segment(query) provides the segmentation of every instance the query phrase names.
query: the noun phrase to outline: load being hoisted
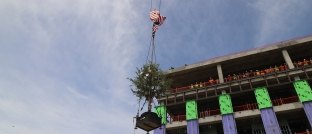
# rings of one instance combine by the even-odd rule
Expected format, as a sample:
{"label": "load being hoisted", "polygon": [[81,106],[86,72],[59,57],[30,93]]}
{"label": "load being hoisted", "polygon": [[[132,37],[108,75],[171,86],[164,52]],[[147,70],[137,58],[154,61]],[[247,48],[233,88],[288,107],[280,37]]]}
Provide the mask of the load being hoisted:
{"label": "load being hoisted", "polygon": [[[152,103],[156,106],[153,99],[160,97],[164,95],[166,91],[170,87],[170,83],[167,79],[163,71],[160,70],[159,66],[156,62],[155,44],[154,37],[155,39],[155,34],[159,27],[163,24],[167,17],[160,15],[160,10],[161,0],[159,0],[159,6],[157,10],[153,6],[153,1],[157,0],[151,0],[151,6],[149,16],[150,20],[153,22],[152,29],[152,34],[148,52],[146,60],[146,64],[141,68],[137,68],[136,76],[128,79],[132,82],[131,89],[132,93],[138,98],[139,102],[139,106],[137,114],[135,118],[136,119],[135,128],[139,128],[144,130],[148,132],[161,126],[161,115],[154,112],[152,112]],[[141,114],[139,113],[143,108],[147,101],[147,111]],[[144,101],[143,105],[140,109],[140,101],[142,100]]]}

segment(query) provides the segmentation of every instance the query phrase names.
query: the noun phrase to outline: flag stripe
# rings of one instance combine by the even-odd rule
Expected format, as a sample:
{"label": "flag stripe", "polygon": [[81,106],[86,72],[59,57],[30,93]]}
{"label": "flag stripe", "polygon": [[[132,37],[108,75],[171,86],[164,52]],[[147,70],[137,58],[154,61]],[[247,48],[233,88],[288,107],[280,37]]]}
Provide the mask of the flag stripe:
{"label": "flag stripe", "polygon": [[166,18],[165,16],[161,16],[159,11],[155,10],[154,10],[150,12],[150,19],[153,23],[152,31],[155,32],[157,31],[159,26],[163,24]]}
{"label": "flag stripe", "polygon": [[157,19],[161,16],[160,15],[159,11],[155,10],[154,10],[150,12],[150,18],[152,21]]}

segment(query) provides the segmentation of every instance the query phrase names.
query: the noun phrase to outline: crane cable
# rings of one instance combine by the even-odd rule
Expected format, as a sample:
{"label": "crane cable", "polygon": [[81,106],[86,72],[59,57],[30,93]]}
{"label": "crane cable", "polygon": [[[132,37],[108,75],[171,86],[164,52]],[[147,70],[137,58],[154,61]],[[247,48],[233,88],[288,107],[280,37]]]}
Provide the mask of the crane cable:
{"label": "crane cable", "polygon": [[[152,35],[150,41],[150,45],[148,50],[148,54],[146,60],[147,65],[149,61],[151,63],[153,63],[151,64],[156,63],[156,59],[155,44],[155,31],[152,31]],[[158,10],[160,13],[161,5],[162,1],[160,0],[159,0],[158,7],[157,11]],[[150,5],[150,11],[152,11],[154,6],[153,5],[153,0],[151,0]],[[153,25],[154,27],[154,24]]]}
{"label": "crane cable", "polygon": [[[154,41],[155,35],[155,31],[153,31],[152,34],[150,41],[150,43],[147,56],[146,60],[146,64],[154,64],[156,63],[156,59],[155,44],[155,39]],[[136,120],[139,116],[140,111],[142,111],[145,104],[147,100],[146,98],[141,108],[140,107],[141,101],[139,101],[139,105],[136,117],[135,116]],[[153,0],[151,0],[150,9],[151,12],[153,9]],[[161,0],[159,0],[158,9],[159,12],[160,10],[161,4]],[[155,107],[156,106],[154,100],[153,102],[153,98],[152,98],[150,103],[154,103]],[[159,114],[159,113],[156,109],[157,114]],[[134,134],[135,134],[135,130],[134,129]],[[134,124],[134,120],[133,118],[133,122]],[[154,24],[153,25],[154,27]],[[149,93],[150,95],[150,92]]]}
{"label": "crane cable", "polygon": [[[150,9],[151,12],[153,9],[153,0],[151,0]],[[158,11],[160,11],[161,5],[161,0],[159,0],[158,9]]]}
{"label": "crane cable", "polygon": [[152,63],[156,63],[155,47],[155,43],[154,40],[155,42],[154,37],[156,36],[152,35],[150,41],[150,43],[147,56],[146,60],[146,64],[149,64],[149,62]]}

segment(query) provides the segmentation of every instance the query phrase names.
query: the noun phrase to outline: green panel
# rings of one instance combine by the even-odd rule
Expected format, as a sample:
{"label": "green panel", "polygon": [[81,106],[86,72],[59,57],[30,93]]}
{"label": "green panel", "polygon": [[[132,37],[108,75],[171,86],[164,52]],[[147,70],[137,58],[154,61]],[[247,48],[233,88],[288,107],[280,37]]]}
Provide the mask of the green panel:
{"label": "green panel", "polygon": [[186,120],[191,120],[196,119],[198,118],[197,107],[197,102],[194,100],[189,100],[191,101],[187,101],[186,104]]}
{"label": "green panel", "polygon": [[233,113],[233,109],[230,95],[226,94],[222,94],[224,95],[220,95],[219,98],[219,102],[220,110],[222,115],[229,114]]}
{"label": "green panel", "polygon": [[303,80],[298,80],[300,81],[295,81],[293,84],[297,93],[298,96],[301,102],[311,101],[312,99],[312,93],[311,88],[308,83],[307,81]]}
{"label": "green panel", "polygon": [[157,106],[156,109],[156,111],[159,117],[161,117],[161,124],[166,124],[167,122],[167,118],[166,114],[167,116],[166,107],[164,106]]}
{"label": "green panel", "polygon": [[258,104],[259,109],[268,108],[268,107],[272,107],[272,103],[268,92],[266,88],[264,87],[258,87],[260,88],[256,88],[254,92],[255,92],[256,99]]}

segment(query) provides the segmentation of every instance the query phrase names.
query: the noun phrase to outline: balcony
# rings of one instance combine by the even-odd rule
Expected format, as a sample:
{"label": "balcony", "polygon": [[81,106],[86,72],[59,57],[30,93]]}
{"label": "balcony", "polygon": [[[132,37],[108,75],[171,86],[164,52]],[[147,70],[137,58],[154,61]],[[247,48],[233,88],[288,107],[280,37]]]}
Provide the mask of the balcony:
{"label": "balcony", "polygon": [[[303,107],[301,103],[299,101],[297,96],[289,96],[291,97],[280,98],[272,100],[274,111],[277,113],[281,113],[295,111],[302,108]],[[244,119],[250,117],[258,117],[260,116],[260,112],[256,103],[249,103],[251,104],[246,104],[233,107],[234,111],[234,115],[235,119]],[[200,124],[213,123],[217,123],[221,122],[222,118],[221,114],[219,109],[208,109],[210,110],[200,111],[199,114],[199,122]],[[186,118],[185,114],[180,114],[182,115],[172,115],[169,119],[169,124],[167,124],[166,128],[171,129],[186,126]]]}
{"label": "balcony", "polygon": [[192,99],[201,100],[205,99],[214,98],[221,94],[222,90],[225,90],[227,93],[234,94],[242,92],[251,91],[256,87],[261,86],[272,87],[280,85],[287,84],[291,83],[295,81],[295,77],[299,76],[302,79],[311,80],[312,76],[312,65],[307,65],[309,66],[304,66],[292,69],[276,72],[270,73],[263,75],[257,75],[252,77],[244,78],[237,80],[230,81],[223,83],[210,84],[208,83],[200,83],[195,87],[191,88],[191,86],[182,87],[173,89],[171,94],[164,97],[157,99],[160,101],[164,101],[168,106],[173,105],[180,103],[184,103],[188,99]]}

